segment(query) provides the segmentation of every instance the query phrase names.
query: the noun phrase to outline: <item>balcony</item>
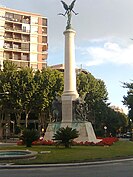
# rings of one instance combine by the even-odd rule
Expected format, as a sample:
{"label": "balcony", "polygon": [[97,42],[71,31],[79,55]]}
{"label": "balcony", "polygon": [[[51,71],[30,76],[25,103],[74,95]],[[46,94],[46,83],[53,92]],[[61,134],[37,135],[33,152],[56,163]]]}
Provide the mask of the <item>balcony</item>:
{"label": "balcony", "polygon": [[14,31],[13,27],[7,27],[6,25],[5,30],[6,31]]}
{"label": "balcony", "polygon": [[16,38],[15,36],[14,41],[21,42],[22,41],[21,38],[17,37]]}
{"label": "balcony", "polygon": [[13,37],[11,36],[12,37],[6,36],[4,36],[5,42],[6,40],[13,41]]}
{"label": "balcony", "polygon": [[30,51],[30,49],[18,47],[17,49],[17,47],[7,46],[3,46],[3,47],[5,51],[9,51],[22,52],[29,53]]}
{"label": "balcony", "polygon": [[[13,61],[13,63],[19,67],[29,67],[29,62],[17,61]],[[14,60],[14,59],[13,58],[13,60]]]}
{"label": "balcony", "polygon": [[22,23],[22,20],[20,19],[16,19],[18,18],[14,19],[16,18],[6,16],[5,19],[7,21],[15,22],[18,23]]}
{"label": "balcony", "polygon": [[17,27],[13,28],[13,30],[18,32],[22,32],[22,29],[20,28],[15,28]]}

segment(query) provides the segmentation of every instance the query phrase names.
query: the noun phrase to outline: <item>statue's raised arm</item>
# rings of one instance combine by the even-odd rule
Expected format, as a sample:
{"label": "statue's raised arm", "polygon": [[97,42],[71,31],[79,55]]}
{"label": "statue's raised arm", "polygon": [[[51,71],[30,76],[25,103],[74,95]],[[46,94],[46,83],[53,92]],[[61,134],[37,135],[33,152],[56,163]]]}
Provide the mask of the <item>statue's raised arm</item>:
{"label": "statue's raised arm", "polygon": [[73,0],[71,4],[69,6],[63,1],[61,1],[65,10],[65,13],[64,14],[60,13],[58,14],[61,15],[66,16],[67,14],[67,24],[66,29],[70,29],[71,27],[71,21],[72,11],[75,15],[79,14],[77,13],[73,10],[74,6],[76,0]]}

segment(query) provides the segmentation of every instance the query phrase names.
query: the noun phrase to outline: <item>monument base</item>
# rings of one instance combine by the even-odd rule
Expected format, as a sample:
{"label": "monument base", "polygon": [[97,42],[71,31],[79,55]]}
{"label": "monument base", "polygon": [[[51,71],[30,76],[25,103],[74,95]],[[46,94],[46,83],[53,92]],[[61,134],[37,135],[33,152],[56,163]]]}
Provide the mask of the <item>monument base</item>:
{"label": "monument base", "polygon": [[77,130],[78,132],[79,130],[79,137],[75,139],[74,140],[74,141],[79,142],[87,142],[85,141],[96,143],[102,140],[97,139],[94,132],[92,125],[90,122],[56,122],[54,123],[50,123],[48,126],[45,134],[44,137],[45,140],[53,140],[53,136],[59,128],[64,127],[64,128],[67,127],[67,126]]}
{"label": "monument base", "polygon": [[68,122],[72,122],[73,118],[73,105],[72,105],[74,100],[76,100],[79,96],[77,92],[78,91],[71,91],[67,92],[64,92],[62,96],[62,123],[65,122],[63,123]]}

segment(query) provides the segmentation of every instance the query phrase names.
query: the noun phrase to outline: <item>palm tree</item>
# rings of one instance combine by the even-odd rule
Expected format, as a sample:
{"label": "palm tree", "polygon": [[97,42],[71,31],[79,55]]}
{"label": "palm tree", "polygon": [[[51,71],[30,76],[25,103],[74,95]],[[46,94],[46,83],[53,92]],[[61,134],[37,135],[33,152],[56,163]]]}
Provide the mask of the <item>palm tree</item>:
{"label": "palm tree", "polygon": [[77,138],[79,136],[79,132],[75,129],[73,129],[67,126],[66,128],[63,127],[58,130],[57,131],[54,135],[53,138],[53,140],[56,140],[56,142],[59,146],[61,144],[65,146],[65,148],[67,148],[71,147],[71,146],[73,139]]}

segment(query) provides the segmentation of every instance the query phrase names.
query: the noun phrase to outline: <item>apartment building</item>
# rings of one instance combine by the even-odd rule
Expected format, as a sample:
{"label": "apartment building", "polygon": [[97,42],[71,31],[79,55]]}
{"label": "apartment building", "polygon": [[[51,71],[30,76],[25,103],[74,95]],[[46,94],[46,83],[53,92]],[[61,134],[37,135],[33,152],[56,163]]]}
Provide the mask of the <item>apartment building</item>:
{"label": "apartment building", "polygon": [[15,10],[3,7],[0,7],[0,66],[1,70],[3,68],[3,64],[5,60],[10,60],[14,63],[19,67],[31,67],[35,70],[39,69],[40,70],[45,67],[46,67],[47,63],[47,55],[48,55],[47,51],[48,47],[47,24],[47,19],[46,17],[42,17],[40,14],[36,14],[28,12],[18,11],[20,10]]}

